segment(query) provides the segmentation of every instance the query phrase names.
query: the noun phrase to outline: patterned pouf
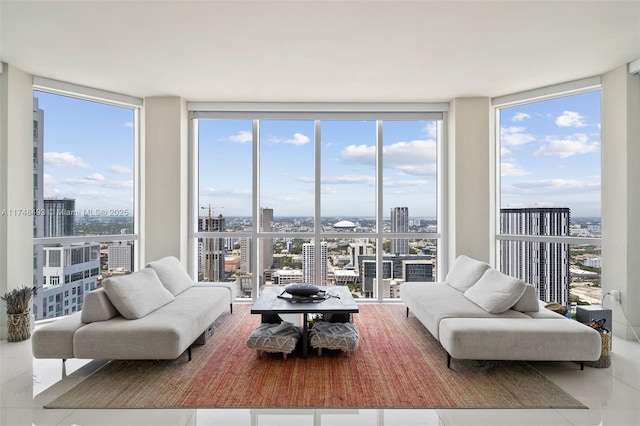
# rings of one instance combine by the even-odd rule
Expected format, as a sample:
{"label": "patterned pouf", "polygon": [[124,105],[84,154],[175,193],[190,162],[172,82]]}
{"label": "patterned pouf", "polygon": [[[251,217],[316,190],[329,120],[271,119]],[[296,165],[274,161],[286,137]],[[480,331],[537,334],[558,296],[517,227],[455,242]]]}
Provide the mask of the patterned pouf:
{"label": "patterned pouf", "polygon": [[269,323],[263,323],[252,332],[248,339],[247,344],[248,348],[256,349],[259,357],[265,352],[276,353],[282,353],[285,360],[288,354],[294,350],[300,337],[301,333],[299,328],[288,322],[271,324]]}
{"label": "patterned pouf", "polygon": [[352,323],[343,323],[317,322],[310,331],[310,340],[311,346],[318,349],[318,355],[322,355],[322,348],[337,350],[342,350],[348,354],[352,351],[356,350],[359,344],[359,329]]}

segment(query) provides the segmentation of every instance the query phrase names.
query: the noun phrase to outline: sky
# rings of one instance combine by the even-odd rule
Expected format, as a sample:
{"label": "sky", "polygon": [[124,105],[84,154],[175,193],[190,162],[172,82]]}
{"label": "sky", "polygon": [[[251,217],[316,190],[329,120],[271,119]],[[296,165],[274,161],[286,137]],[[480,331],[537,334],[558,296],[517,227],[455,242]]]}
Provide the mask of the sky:
{"label": "sky", "polygon": [[44,197],[72,198],[76,199],[76,209],[80,215],[88,212],[99,215],[133,215],[134,188],[133,183],[134,151],[134,115],[131,109],[119,107],[36,91],[34,95],[38,100],[38,107],[44,111],[44,137],[43,146]]}
{"label": "sky", "polygon": [[[320,195],[321,217],[361,218],[375,218],[376,184],[376,121],[336,121],[322,121],[320,128]],[[313,216],[315,208],[315,133],[313,120],[260,120],[259,126],[260,207],[274,208],[274,216]],[[410,217],[434,217],[436,213],[436,123],[428,121],[385,121],[383,125],[383,211],[387,217],[392,207],[409,207]],[[251,135],[252,123],[248,120],[199,120],[200,205],[218,207],[225,216],[251,216],[251,170],[252,154]]]}
{"label": "sky", "polygon": [[570,207],[572,217],[601,217],[601,167],[600,90],[502,109],[500,113],[501,207]]}
{"label": "sky", "polygon": [[[596,91],[502,109],[500,113],[500,198],[502,207],[558,206],[571,208],[572,217],[600,216],[600,92]],[[132,109],[107,105],[41,92],[35,92],[44,115],[44,196],[75,198],[78,211],[114,210],[133,212],[134,116]],[[342,218],[375,217],[376,121],[321,121],[320,144],[321,216]],[[274,208],[274,216],[313,216],[315,207],[315,139],[314,122],[310,120],[261,120],[259,127],[260,206]],[[248,120],[220,120],[200,119],[199,124],[199,203],[205,215],[210,206],[214,213],[229,216],[251,216],[252,166],[252,122]],[[385,121],[383,125],[383,213],[387,218],[392,207],[408,207],[410,217],[436,217],[437,144],[436,123],[432,121]]]}

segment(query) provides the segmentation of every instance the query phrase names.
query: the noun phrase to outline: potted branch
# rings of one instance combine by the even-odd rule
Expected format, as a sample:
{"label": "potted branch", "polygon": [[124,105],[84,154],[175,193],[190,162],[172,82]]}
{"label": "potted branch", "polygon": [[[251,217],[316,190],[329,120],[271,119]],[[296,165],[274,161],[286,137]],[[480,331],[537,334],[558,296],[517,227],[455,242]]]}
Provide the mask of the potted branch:
{"label": "potted branch", "polygon": [[30,303],[32,298],[37,294],[37,287],[24,287],[14,289],[0,297],[5,302],[8,317],[7,326],[8,342],[16,342],[28,339],[31,335],[30,322]]}

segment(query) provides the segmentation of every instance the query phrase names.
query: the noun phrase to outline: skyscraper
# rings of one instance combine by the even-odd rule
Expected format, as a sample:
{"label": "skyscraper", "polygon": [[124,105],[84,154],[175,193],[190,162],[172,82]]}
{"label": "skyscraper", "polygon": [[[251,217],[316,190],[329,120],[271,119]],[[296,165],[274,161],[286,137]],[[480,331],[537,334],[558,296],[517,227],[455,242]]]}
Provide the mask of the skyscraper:
{"label": "skyscraper", "polygon": [[[260,285],[265,283],[265,270],[271,268],[273,263],[273,238],[262,238],[260,246],[259,263],[258,268],[261,279]],[[269,208],[260,208],[260,232],[269,232],[273,231],[273,209]]]}
{"label": "skyscraper", "polygon": [[44,204],[44,237],[74,236],[75,210],[75,199],[65,198],[60,199],[56,198],[44,198],[43,202]]}
{"label": "skyscraper", "polygon": [[127,273],[133,271],[133,248],[132,244],[125,242],[120,242],[118,243],[110,244],[108,247],[108,267],[109,271],[119,271]]}
{"label": "skyscraper", "polygon": [[[224,238],[214,237],[209,237],[200,239],[199,249],[203,271],[202,272],[202,280],[212,282],[216,282],[225,281],[225,258],[226,250]],[[221,232],[225,231],[225,219],[221,214],[217,217],[212,217],[210,212],[209,216],[201,216],[198,220],[198,232]]]}
{"label": "skyscraper", "polygon": [[[535,285],[538,290],[540,300],[547,302],[556,302],[566,306],[569,302],[569,291],[570,273],[569,268],[570,248],[568,243],[501,240],[501,256],[500,263],[502,272],[508,275],[519,278],[528,283]],[[507,208],[501,210],[501,234],[536,236],[570,236],[570,208]]]}
{"label": "skyscraper", "polygon": [[320,283],[316,283],[316,245],[314,240],[313,242],[303,244],[303,280],[306,282],[322,285],[327,282],[327,271],[328,253],[327,242],[320,242]]}
{"label": "skyscraper", "polygon": [[[409,231],[409,220],[408,207],[395,207],[391,209],[391,233],[405,233]],[[391,254],[396,255],[405,255],[409,254],[409,246],[408,239],[392,238],[391,241]]]}

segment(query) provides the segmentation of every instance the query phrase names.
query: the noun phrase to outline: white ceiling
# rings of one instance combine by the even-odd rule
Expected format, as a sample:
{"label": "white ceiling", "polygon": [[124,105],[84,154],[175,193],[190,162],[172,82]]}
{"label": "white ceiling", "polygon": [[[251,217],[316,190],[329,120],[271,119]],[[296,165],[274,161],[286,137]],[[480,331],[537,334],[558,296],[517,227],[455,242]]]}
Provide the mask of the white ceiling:
{"label": "white ceiling", "polygon": [[445,102],[457,97],[480,96],[492,97],[604,73],[640,57],[640,1],[413,1],[232,1],[0,1],[0,60],[35,75],[140,97],[174,95],[190,100],[226,101],[371,102]]}

